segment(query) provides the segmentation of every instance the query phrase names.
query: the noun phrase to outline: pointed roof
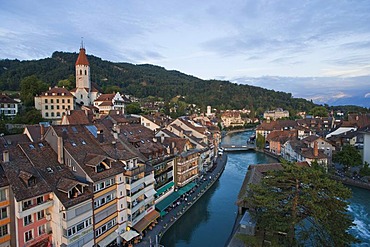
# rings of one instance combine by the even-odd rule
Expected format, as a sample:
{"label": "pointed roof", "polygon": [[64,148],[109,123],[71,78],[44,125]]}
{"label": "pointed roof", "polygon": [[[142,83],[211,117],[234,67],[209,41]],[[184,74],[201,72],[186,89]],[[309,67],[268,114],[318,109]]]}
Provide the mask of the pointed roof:
{"label": "pointed roof", "polygon": [[78,57],[75,65],[85,65],[89,66],[89,63],[86,55],[86,51],[85,48],[81,47],[80,50],[79,55]]}

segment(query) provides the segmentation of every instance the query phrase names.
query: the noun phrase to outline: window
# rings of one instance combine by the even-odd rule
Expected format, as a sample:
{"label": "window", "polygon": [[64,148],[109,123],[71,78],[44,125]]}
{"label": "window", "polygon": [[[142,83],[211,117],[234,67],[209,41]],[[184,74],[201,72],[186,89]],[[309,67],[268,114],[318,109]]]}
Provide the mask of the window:
{"label": "window", "polygon": [[[58,118],[60,116],[60,112],[57,112],[56,116],[57,114]],[[58,107],[59,109],[59,106]]]}
{"label": "window", "polygon": [[58,104],[56,107],[56,109],[58,109],[59,111],[60,108]]}
{"label": "window", "polygon": [[65,103],[65,99],[62,99],[62,103]]}
{"label": "window", "polygon": [[82,75],[82,70],[80,70],[80,75]]}
{"label": "window", "polygon": [[0,227],[0,237],[2,237],[8,234],[8,225],[4,225]]}
{"label": "window", "polygon": [[83,221],[74,226],[70,227],[66,232],[66,235],[69,237],[75,234],[92,225],[91,217],[90,219]]}
{"label": "window", "polygon": [[51,112],[51,117],[54,117],[54,112]]}
{"label": "window", "polygon": [[45,117],[48,117],[49,115],[47,111],[45,114]]}
{"label": "window", "polygon": [[53,98],[52,100],[51,98],[50,103],[54,103]]}
{"label": "window", "polygon": [[44,218],[45,216],[44,210],[37,212],[37,219],[40,220]]}
{"label": "window", "polygon": [[41,197],[37,197],[37,204],[41,204],[45,201],[44,200],[43,196],[39,196]]}
{"label": "window", "polygon": [[115,218],[113,219],[105,224],[105,225],[102,226],[95,231],[96,237],[99,237],[100,236],[110,229],[114,226],[116,225],[116,220]]}
{"label": "window", "polygon": [[87,71],[85,69],[85,75],[87,75]]}
{"label": "window", "polygon": [[47,103],[48,103],[48,99],[45,99],[44,102]]}
{"label": "window", "polygon": [[48,105],[45,105],[45,110],[48,110]]}
{"label": "window", "polygon": [[0,201],[5,201],[7,199],[6,195],[6,191],[7,190],[4,189],[0,190]]}
{"label": "window", "polygon": [[62,109],[65,109],[65,105],[62,105]]}
{"label": "window", "polygon": [[30,200],[26,200],[28,201],[24,201],[23,204],[23,209],[27,209],[28,208],[32,205],[32,201]]}
{"label": "window", "polygon": [[83,99],[83,95],[81,94],[80,98],[81,96],[81,99]]}
{"label": "window", "polygon": [[52,106],[51,104],[50,109],[53,110],[54,108],[53,104]]}
{"label": "window", "polygon": [[25,216],[24,219],[24,226],[26,226],[32,223],[32,215],[27,215],[29,216]]}
{"label": "window", "polygon": [[67,103],[70,103],[70,99],[69,100],[68,98]]}
{"label": "window", "polygon": [[59,99],[56,99],[56,103],[59,103]]}
{"label": "window", "polygon": [[27,242],[33,239],[33,237],[32,230],[28,230],[30,231],[25,232],[25,241]]}
{"label": "window", "polygon": [[42,225],[38,227],[38,234],[39,236],[46,233],[46,225]]}
{"label": "window", "polygon": [[8,217],[7,212],[7,208],[5,207],[3,208],[1,208],[0,211],[0,220],[4,219]]}

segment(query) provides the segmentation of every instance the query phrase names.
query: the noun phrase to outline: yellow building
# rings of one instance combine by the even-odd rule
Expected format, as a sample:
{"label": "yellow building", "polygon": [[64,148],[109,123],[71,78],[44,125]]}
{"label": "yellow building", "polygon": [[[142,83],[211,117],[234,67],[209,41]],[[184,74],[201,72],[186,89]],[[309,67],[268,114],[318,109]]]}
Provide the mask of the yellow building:
{"label": "yellow building", "polygon": [[42,118],[50,120],[60,120],[66,110],[74,110],[74,97],[68,90],[64,88],[55,87],[48,90],[48,91],[43,93],[39,96],[35,96],[35,108],[41,110]]}

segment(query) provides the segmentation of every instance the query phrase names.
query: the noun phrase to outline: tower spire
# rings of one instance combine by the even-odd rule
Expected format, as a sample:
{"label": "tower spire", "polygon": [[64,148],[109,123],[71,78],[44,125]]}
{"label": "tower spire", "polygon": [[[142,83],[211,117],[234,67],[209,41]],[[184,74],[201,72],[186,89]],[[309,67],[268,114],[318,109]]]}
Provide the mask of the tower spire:
{"label": "tower spire", "polygon": [[79,48],[84,49],[83,37],[81,37],[81,47]]}

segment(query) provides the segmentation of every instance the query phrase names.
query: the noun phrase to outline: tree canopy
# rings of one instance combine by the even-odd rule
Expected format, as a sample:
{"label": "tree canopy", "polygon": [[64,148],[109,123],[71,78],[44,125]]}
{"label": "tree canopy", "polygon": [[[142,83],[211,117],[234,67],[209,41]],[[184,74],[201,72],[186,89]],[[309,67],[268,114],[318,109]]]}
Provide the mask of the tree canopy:
{"label": "tree canopy", "polygon": [[362,159],[361,155],[357,149],[354,146],[350,145],[344,145],[341,151],[339,151],[333,155],[333,161],[341,164],[344,166],[345,170],[347,170],[351,167],[357,166],[362,164]]}
{"label": "tree canopy", "polygon": [[295,246],[309,243],[312,246],[348,246],[357,240],[346,231],[353,225],[350,215],[347,212],[348,199],[351,197],[351,191],[343,185],[333,180],[329,179],[322,169],[318,167],[304,167],[288,163],[290,164],[282,164],[283,168],[282,170],[271,171],[263,178],[261,183],[256,185],[251,185],[248,199],[255,209],[252,213],[256,220],[259,228],[271,233],[287,233],[286,237],[282,246]]}
{"label": "tree canopy", "polygon": [[34,106],[34,97],[39,94],[48,89],[48,88],[47,84],[40,80],[34,75],[26,77],[21,81],[20,90],[20,97],[24,105],[29,107],[30,106]]}

